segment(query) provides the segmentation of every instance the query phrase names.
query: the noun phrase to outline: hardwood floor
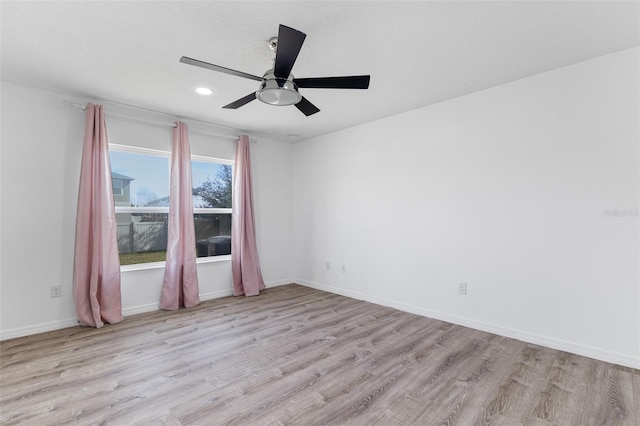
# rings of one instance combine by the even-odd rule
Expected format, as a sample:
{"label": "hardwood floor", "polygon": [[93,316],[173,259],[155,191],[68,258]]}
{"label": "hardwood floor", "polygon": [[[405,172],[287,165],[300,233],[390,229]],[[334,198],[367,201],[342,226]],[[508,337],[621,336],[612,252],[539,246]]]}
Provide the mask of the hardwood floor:
{"label": "hardwood floor", "polygon": [[204,302],[196,308],[174,312],[159,311],[125,318],[124,322],[99,329],[77,327],[0,342],[0,424],[227,425],[559,425],[640,425],[640,371],[526,343],[296,285],[268,289],[258,297],[225,298]]}

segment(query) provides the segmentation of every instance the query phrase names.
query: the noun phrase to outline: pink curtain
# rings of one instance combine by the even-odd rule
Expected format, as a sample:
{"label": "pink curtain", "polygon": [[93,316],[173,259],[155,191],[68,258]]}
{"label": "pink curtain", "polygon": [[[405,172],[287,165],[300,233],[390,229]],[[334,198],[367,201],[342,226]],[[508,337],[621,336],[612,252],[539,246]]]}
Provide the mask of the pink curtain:
{"label": "pink curtain", "polygon": [[232,229],[232,269],[234,293],[236,296],[241,295],[251,296],[256,295],[264,288],[264,284],[260,269],[256,242],[255,231],[252,186],[251,166],[248,136],[244,135],[238,140],[234,165]]}
{"label": "pink curtain", "polygon": [[196,249],[192,191],[191,164],[191,159],[187,125],[179,121],[173,133],[171,168],[170,198],[166,263],[160,303],[161,308],[167,310],[175,310],[182,306],[189,308],[199,304],[199,290],[196,266]]}
{"label": "pink curtain", "polygon": [[120,269],[117,239],[117,227],[115,215],[105,118],[101,105],[88,104],[86,108],[86,121],[80,178],[76,225],[74,264],[73,291],[78,320],[81,324],[101,328],[105,322],[116,323],[122,320],[122,313],[120,279]]}

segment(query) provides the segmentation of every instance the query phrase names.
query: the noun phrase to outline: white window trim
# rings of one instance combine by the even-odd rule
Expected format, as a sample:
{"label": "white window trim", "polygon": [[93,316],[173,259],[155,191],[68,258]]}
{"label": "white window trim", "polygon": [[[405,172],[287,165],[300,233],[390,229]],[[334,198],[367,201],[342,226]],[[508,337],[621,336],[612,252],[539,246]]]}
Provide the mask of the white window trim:
{"label": "white window trim", "polygon": [[218,164],[222,164],[234,166],[236,161],[232,160],[223,159],[212,157],[208,157],[196,155],[191,155],[191,160],[193,161],[214,163]]}
{"label": "white window trim", "polygon": [[169,157],[170,159],[171,152],[169,151],[160,150],[148,148],[135,147],[133,146],[110,143],[108,145],[110,150],[113,149],[119,151],[134,153],[159,156],[164,157]]}

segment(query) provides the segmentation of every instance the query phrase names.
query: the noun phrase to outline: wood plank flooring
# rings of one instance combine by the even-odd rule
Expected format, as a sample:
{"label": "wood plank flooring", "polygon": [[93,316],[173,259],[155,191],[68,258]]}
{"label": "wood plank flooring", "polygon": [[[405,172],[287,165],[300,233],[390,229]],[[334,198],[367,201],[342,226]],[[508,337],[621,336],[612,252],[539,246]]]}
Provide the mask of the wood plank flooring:
{"label": "wood plank flooring", "polygon": [[173,312],[159,311],[125,318],[124,322],[99,329],[77,327],[0,342],[0,425],[28,424],[39,425],[371,425],[640,425],[640,371],[595,360],[296,285],[288,285],[265,290],[259,297],[224,298],[205,302],[195,308]]}

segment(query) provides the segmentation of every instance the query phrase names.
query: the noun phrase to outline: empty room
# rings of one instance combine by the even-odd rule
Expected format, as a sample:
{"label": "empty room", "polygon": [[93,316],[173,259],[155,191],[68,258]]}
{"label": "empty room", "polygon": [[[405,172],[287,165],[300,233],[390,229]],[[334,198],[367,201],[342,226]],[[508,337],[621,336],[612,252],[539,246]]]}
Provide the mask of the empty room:
{"label": "empty room", "polygon": [[640,1],[0,1],[0,425],[630,425],[640,425]]}

